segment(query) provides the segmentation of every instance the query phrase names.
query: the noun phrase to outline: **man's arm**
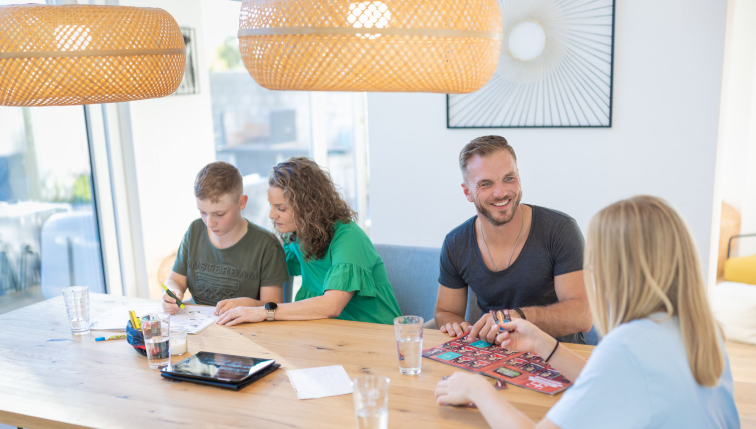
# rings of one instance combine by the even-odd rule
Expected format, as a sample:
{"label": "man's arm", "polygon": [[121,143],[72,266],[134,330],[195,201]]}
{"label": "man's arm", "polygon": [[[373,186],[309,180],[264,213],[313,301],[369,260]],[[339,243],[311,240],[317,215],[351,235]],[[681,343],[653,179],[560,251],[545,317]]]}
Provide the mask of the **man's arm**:
{"label": "man's arm", "polygon": [[[554,277],[555,289],[559,302],[543,307],[528,307],[520,308],[525,315],[526,319],[554,337],[590,331],[593,323],[584,283],[583,271],[581,270]],[[517,312],[511,311],[509,315],[513,318],[519,318]]]}
{"label": "man's arm", "polygon": [[452,337],[462,335],[469,330],[470,325],[464,320],[467,304],[467,287],[456,289],[449,288],[439,284],[436,307],[435,306],[434,315],[437,325],[443,332],[447,332]]}

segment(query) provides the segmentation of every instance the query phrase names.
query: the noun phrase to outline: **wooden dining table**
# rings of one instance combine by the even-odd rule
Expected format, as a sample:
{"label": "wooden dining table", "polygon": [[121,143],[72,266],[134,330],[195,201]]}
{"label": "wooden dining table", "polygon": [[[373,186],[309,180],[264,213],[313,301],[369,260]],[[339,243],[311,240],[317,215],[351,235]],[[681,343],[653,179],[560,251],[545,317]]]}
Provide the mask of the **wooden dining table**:
{"label": "wooden dining table", "polygon": [[[200,351],[275,359],[280,369],[238,391],[164,379],[157,370],[149,368],[147,358],[139,354],[124,340],[95,342],[95,337],[112,334],[104,331],[94,331],[82,336],[73,336],[69,330],[64,302],[59,296],[0,316],[0,423],[21,427],[69,428],[74,427],[117,428],[123,427],[156,428],[188,427],[327,428],[356,426],[352,394],[299,401],[286,374],[287,370],[342,364],[350,378],[371,374],[390,377],[389,428],[466,428],[487,426],[478,409],[436,405],[433,390],[440,379],[456,371],[454,367],[423,358],[421,374],[414,376],[400,375],[393,326],[336,320],[320,320],[295,322],[275,321],[227,327],[213,324],[198,334],[188,336],[188,354],[171,357],[174,363]],[[499,393],[531,418],[540,420],[559,398],[513,386]],[[144,303],[149,301],[98,294],[90,294],[90,314],[94,317],[123,302]],[[436,330],[425,330],[424,349],[448,341],[450,337]],[[566,345],[586,358],[591,352],[592,346]]]}

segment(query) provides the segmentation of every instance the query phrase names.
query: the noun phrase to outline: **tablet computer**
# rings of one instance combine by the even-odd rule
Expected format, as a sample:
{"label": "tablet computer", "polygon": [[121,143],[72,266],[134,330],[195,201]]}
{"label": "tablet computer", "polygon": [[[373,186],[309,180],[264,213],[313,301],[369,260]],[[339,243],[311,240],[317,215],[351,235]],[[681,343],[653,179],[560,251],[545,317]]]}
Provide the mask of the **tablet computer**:
{"label": "tablet computer", "polygon": [[165,374],[187,378],[234,384],[241,383],[276,362],[272,359],[265,359],[216,353],[202,351],[197,354],[175,364],[162,368],[161,372]]}

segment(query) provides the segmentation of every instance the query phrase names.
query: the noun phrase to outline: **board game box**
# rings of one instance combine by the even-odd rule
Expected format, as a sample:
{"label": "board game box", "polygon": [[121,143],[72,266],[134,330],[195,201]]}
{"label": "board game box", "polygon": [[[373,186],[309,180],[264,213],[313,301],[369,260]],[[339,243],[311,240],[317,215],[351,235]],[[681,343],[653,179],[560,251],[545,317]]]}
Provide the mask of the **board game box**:
{"label": "board game box", "polygon": [[435,347],[423,351],[423,357],[437,361],[503,381],[518,386],[552,395],[561,392],[572,384],[568,379],[548,365],[538,356],[530,353],[511,351],[481,340],[469,340],[469,333],[465,335]]}

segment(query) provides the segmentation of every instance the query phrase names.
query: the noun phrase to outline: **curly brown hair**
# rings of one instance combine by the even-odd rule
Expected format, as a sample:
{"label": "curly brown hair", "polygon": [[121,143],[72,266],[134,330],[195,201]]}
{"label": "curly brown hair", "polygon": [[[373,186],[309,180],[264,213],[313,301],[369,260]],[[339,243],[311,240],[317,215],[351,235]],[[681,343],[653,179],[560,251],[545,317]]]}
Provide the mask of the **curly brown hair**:
{"label": "curly brown hair", "polygon": [[274,186],[282,189],[285,198],[292,209],[296,231],[283,237],[285,242],[293,242],[299,239],[301,249],[306,260],[323,258],[334,236],[334,224],[338,221],[345,223],[356,221],[357,215],[343,199],[337,190],[329,173],[312,160],[306,157],[293,157],[275,166],[269,176],[269,186]]}

